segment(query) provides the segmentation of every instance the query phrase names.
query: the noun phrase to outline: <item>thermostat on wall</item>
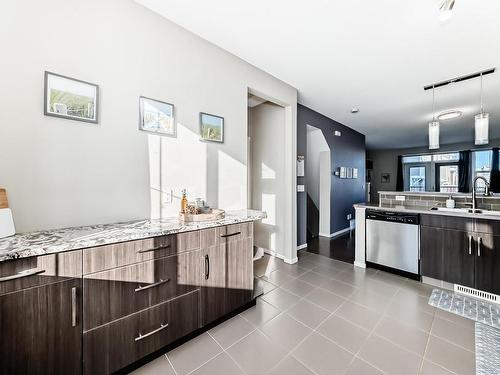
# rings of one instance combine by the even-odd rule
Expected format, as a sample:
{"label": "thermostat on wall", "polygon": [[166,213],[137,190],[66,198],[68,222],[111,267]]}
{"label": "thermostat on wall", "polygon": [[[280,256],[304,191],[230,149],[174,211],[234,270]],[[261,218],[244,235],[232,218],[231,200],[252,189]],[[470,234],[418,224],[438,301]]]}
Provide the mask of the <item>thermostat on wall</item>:
{"label": "thermostat on wall", "polygon": [[339,131],[335,131],[334,134],[335,136],[339,136],[340,137],[341,136],[341,132]]}

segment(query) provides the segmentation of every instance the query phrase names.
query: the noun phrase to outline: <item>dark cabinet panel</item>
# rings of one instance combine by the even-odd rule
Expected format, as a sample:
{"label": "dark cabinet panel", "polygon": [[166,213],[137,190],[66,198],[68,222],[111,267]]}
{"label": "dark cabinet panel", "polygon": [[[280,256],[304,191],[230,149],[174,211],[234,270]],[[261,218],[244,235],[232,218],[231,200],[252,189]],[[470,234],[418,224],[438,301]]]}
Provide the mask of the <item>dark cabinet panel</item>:
{"label": "dark cabinet panel", "polygon": [[226,281],[227,273],[226,254],[225,247],[218,245],[202,249],[201,265],[202,273],[201,281],[202,319],[202,324],[205,325],[225,315],[227,310],[226,299]]}
{"label": "dark cabinet panel", "polygon": [[31,257],[5,261],[0,263],[0,295],[32,287],[44,285],[59,282],[81,276],[82,272],[82,250],[62,253]]}
{"label": "dark cabinet panel", "polygon": [[436,228],[440,228],[458,230],[469,232],[474,231],[474,226],[473,219],[465,218],[461,217],[432,214],[420,214],[420,222],[421,226],[427,226]]}
{"label": "dark cabinet panel", "polygon": [[420,237],[421,257],[420,264],[422,277],[424,276],[442,280],[444,270],[443,267],[443,231],[441,228],[437,228],[422,226],[420,230]]}
{"label": "dark cabinet panel", "polygon": [[220,245],[226,247],[227,264],[226,307],[228,312],[232,311],[247,303],[252,299],[253,293],[253,239],[250,237],[246,237],[234,241],[230,241]]}
{"label": "dark cabinet panel", "polygon": [[83,273],[87,274],[124,266],[139,262],[145,261],[168,256],[177,253],[177,239],[175,235],[169,235],[141,240],[131,241],[85,249],[83,253]]}
{"label": "dark cabinet panel", "polygon": [[168,300],[199,288],[200,284],[199,258],[201,252],[195,251],[145,262],[137,263],[127,266],[84,276],[84,303],[85,307],[84,318],[84,327],[85,331]]}
{"label": "dark cabinet panel", "polygon": [[149,354],[158,350],[179,338],[199,328],[199,290],[140,312],[84,333],[83,338],[84,368],[85,374],[107,374],[115,372]]}
{"label": "dark cabinet panel", "polygon": [[480,219],[476,219],[475,222],[475,226],[474,231],[478,233],[485,233],[497,235],[500,235],[500,221],[496,220]]}
{"label": "dark cabinet panel", "polygon": [[27,289],[4,295],[0,297],[0,374],[81,374],[82,343],[81,308],[81,279],[72,279],[66,281]]}
{"label": "dark cabinet panel", "polygon": [[477,247],[476,250],[476,268],[475,277],[476,289],[485,291],[496,294],[500,294],[500,236],[477,233],[476,238]]}
{"label": "dark cabinet panel", "polygon": [[443,229],[443,242],[444,246],[443,253],[443,275],[441,279],[447,282],[459,284],[465,286],[474,287],[475,262],[474,243],[474,233]]}

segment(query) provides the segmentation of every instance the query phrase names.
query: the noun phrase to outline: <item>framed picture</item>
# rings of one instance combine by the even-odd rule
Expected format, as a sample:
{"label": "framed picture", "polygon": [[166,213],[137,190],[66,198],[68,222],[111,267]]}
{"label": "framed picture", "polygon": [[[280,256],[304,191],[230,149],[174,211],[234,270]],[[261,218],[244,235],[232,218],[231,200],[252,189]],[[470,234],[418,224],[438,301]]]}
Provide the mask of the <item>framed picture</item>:
{"label": "framed picture", "polygon": [[353,178],[353,168],[351,167],[347,167],[346,170],[346,176],[347,174],[346,178],[351,179]]}
{"label": "framed picture", "polygon": [[200,112],[200,131],[201,139],[207,141],[220,142],[220,143],[224,142],[224,118],[222,117]]}
{"label": "framed picture", "polygon": [[98,124],[99,87],[98,85],[76,79],[45,71],[44,82],[44,115]]}
{"label": "framed picture", "polygon": [[352,177],[353,179],[357,179],[358,177],[358,170],[357,168],[353,168]]}
{"label": "framed picture", "polygon": [[339,177],[342,178],[346,178],[346,167],[339,167],[340,171],[339,169]]}
{"label": "framed picture", "polygon": [[176,125],[174,117],[174,107],[172,104],[141,96],[139,98],[139,111],[140,115],[139,122],[139,126],[140,130],[168,136],[172,137],[176,137],[177,133]]}
{"label": "framed picture", "polygon": [[391,175],[390,173],[382,173],[381,176],[381,183],[390,183]]}

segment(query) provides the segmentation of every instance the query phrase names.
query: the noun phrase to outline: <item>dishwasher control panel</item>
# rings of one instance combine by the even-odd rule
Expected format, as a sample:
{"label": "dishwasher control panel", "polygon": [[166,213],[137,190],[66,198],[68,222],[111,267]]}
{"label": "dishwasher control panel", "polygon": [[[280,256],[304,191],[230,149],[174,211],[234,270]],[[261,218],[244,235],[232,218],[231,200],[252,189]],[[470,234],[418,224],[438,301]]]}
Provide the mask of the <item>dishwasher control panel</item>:
{"label": "dishwasher control panel", "polygon": [[398,212],[380,211],[370,210],[366,210],[366,220],[376,220],[397,223],[419,225],[419,214],[410,214]]}

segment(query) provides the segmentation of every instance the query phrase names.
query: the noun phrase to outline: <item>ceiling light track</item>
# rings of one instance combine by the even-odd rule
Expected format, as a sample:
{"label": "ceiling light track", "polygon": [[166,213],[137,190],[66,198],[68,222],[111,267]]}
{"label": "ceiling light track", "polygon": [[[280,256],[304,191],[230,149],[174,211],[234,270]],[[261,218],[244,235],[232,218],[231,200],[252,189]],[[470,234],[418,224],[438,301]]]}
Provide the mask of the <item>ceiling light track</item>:
{"label": "ceiling light track", "polygon": [[433,89],[445,86],[451,84],[461,82],[494,73],[496,70],[496,68],[491,68],[489,69],[470,74],[443,81],[424,86],[424,90],[428,90]]}

